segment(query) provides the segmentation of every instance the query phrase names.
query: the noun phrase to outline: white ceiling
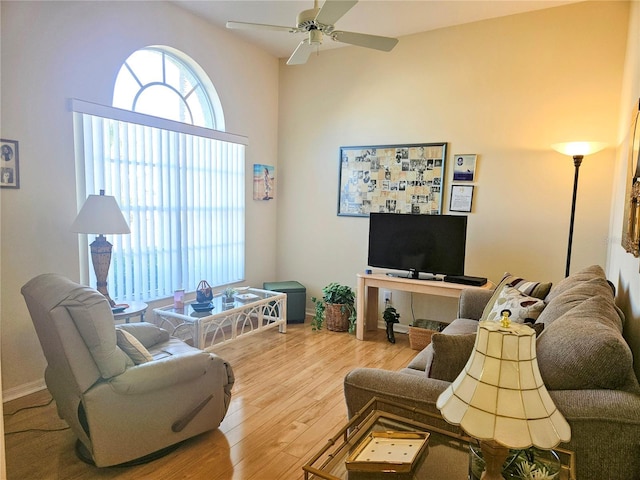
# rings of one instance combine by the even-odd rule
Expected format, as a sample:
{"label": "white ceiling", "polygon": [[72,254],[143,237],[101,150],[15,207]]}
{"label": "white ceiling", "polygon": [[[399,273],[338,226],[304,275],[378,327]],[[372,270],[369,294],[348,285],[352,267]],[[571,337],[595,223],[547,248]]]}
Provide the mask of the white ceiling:
{"label": "white ceiling", "polygon": [[[460,24],[574,3],[580,0],[383,0],[361,0],[336,23],[336,29],[347,31],[394,37],[398,37]],[[313,0],[174,0],[175,3],[205,19],[215,25],[224,28],[228,20],[286,26],[296,26],[296,17],[300,11],[314,8]],[[280,58],[288,58],[306,34],[302,33],[293,34],[285,32],[261,30],[228,30],[234,34]],[[345,46],[326,38],[320,49],[324,49]],[[319,0],[320,7],[325,0]]]}

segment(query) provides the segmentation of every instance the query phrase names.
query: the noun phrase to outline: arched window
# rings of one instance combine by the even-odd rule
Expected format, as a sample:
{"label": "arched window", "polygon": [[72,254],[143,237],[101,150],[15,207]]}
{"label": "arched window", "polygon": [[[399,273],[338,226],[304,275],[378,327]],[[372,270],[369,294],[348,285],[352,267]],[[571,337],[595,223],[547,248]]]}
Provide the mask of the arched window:
{"label": "arched window", "polygon": [[[110,295],[120,302],[171,297],[175,289],[195,290],[199,281],[204,279],[215,286],[244,280],[244,183],[244,154],[246,138],[224,132],[224,117],[218,96],[207,75],[195,62],[175,49],[153,46],[135,51],[121,66],[114,87],[112,107],[74,100],[73,104],[77,149],[82,157],[78,159],[78,196],[80,204],[90,194],[95,194],[102,190],[115,197],[131,229],[131,235],[114,235],[108,240],[114,244],[108,282]],[[91,277],[86,266],[81,275]],[[80,253],[87,255],[88,247]]]}
{"label": "arched window", "polygon": [[215,88],[206,75],[194,62],[190,61],[173,49],[166,47],[147,47],[134,52],[124,63],[120,69],[114,86],[113,105],[115,107],[217,130],[224,131],[224,119],[221,105]]}

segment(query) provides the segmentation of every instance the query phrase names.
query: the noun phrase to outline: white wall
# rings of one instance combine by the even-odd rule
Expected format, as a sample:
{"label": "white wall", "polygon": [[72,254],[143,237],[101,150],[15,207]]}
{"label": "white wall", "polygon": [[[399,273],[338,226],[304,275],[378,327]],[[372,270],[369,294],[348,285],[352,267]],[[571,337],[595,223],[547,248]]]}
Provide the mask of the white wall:
{"label": "white wall", "polygon": [[[281,193],[278,214],[278,277],[297,279],[306,285],[310,295],[319,295],[323,286],[333,280],[355,286],[357,273],[366,268],[368,219],[336,216],[339,146],[378,145],[412,142],[449,142],[449,154],[478,153],[477,180],[469,222],[466,273],[498,281],[506,271],[536,279],[558,281],[564,274],[574,168],[572,160],[550,149],[552,143],[582,139],[605,141],[611,148],[585,159],[581,167],[573,247],[572,271],[591,264],[606,264],[609,218],[629,6],[623,2],[586,2],[403,37],[391,54],[353,47],[319,52],[305,66],[287,67],[281,61],[279,133]],[[417,318],[434,318],[433,307],[416,295],[413,308]],[[411,322],[409,298],[393,294],[403,323]],[[449,164],[443,204],[447,205],[452,168]],[[456,306],[454,301],[444,306],[445,318],[451,319]]]}
{"label": "white wall", "polygon": [[20,290],[21,286],[35,275],[46,272],[57,272],[77,280],[79,276],[78,236],[69,229],[77,211],[75,188],[72,117],[67,107],[67,99],[74,98],[110,105],[114,80],[122,63],[134,51],[147,45],[168,45],[183,52],[199,63],[213,81],[224,108],[227,130],[250,138],[246,152],[247,256],[247,282],[256,285],[275,277],[275,226],[277,201],[253,202],[251,174],[253,162],[277,165],[278,60],[255,47],[236,40],[229,32],[212,26],[169,2],[4,2],[0,3],[2,16],[1,46],[2,70],[1,137],[20,141],[20,190],[0,190],[1,236],[0,294],[2,331],[2,380],[5,400],[41,385],[45,363]]}
{"label": "white wall", "polygon": [[619,140],[620,144],[616,157],[614,173],[614,195],[612,201],[612,217],[609,244],[608,277],[616,284],[618,291],[617,302],[626,314],[625,336],[632,343],[636,374],[640,376],[640,262],[621,247],[622,225],[626,220],[623,215],[626,189],[630,167],[629,162],[630,123],[633,111],[636,111],[640,95],[640,2],[634,0],[631,5],[626,58],[622,90],[621,109],[619,122],[620,128]]}

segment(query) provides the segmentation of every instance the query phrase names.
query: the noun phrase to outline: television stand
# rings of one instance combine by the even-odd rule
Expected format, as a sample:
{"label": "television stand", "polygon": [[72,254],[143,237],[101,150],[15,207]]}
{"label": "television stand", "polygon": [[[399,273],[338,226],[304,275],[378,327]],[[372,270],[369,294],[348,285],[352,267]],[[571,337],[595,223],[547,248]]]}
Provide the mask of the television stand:
{"label": "television stand", "polygon": [[463,284],[447,282],[443,280],[437,281],[426,281],[418,279],[394,276],[382,273],[358,273],[357,278],[356,311],[356,339],[365,341],[365,335],[367,331],[377,330],[379,317],[378,306],[378,296],[380,288],[387,290],[396,290],[452,298],[459,298],[461,291],[467,288],[479,288],[491,290],[496,286],[490,281],[481,287],[472,287]]}

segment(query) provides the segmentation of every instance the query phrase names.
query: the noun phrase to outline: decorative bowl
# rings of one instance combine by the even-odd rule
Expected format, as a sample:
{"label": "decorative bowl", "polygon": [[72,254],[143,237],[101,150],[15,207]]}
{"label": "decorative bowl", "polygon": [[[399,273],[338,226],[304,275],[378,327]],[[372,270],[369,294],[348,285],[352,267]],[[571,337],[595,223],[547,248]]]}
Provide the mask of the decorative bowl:
{"label": "decorative bowl", "polygon": [[199,312],[204,312],[212,310],[214,308],[212,303],[210,302],[205,302],[201,303],[192,303],[191,305],[194,311]]}

